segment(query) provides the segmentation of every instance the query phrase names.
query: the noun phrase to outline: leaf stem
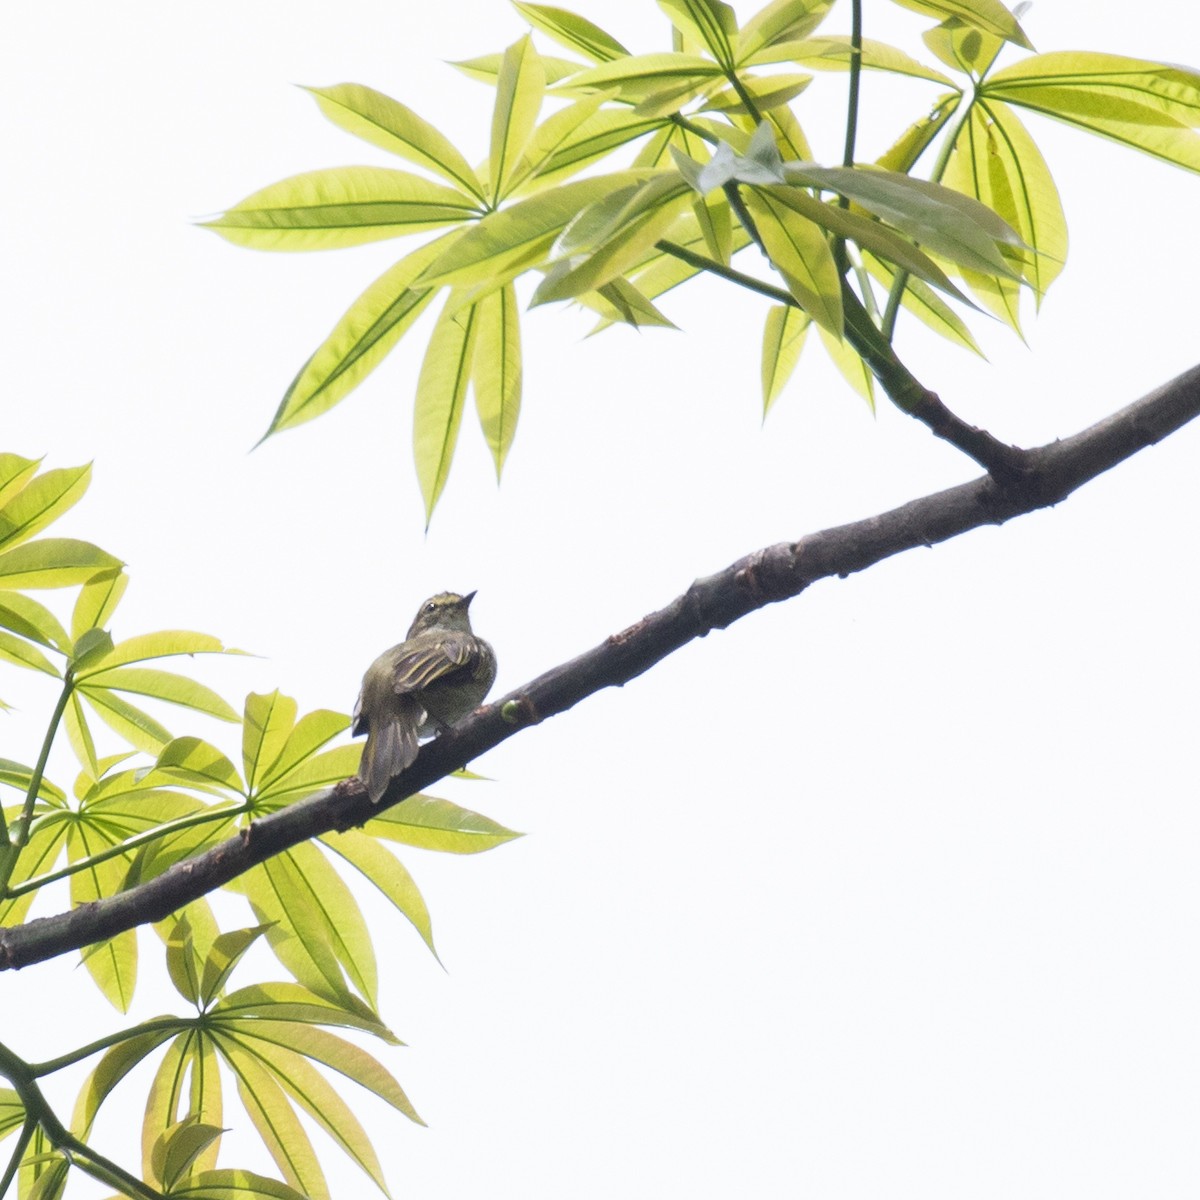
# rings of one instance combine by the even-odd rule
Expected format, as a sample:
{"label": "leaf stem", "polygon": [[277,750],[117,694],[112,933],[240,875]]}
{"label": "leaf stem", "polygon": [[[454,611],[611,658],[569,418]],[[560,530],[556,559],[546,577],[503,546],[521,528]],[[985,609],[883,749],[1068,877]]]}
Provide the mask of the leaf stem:
{"label": "leaf stem", "polygon": [[162,1017],[148,1020],[132,1027],[106,1036],[58,1057],[44,1062],[26,1064],[31,1078],[40,1078],[75,1064],[96,1053],[141,1035],[160,1031],[181,1032],[197,1023],[191,1018]]}

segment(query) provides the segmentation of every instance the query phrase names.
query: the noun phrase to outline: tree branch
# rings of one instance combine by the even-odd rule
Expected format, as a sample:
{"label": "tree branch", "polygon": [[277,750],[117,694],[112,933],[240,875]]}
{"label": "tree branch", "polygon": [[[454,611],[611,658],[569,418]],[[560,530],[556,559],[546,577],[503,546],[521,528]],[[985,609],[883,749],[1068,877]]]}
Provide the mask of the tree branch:
{"label": "tree branch", "polygon": [[984,525],[996,525],[1061,501],[1082,485],[1144,448],[1153,445],[1200,415],[1200,366],[1196,366],[1143,398],[1068,439],[1023,452],[1024,471],[1006,486],[989,475],[921,498],[881,514],[756,551],[714,575],[696,581],[682,596],[591,650],[486,706],[424,747],[412,767],[394,780],[379,808],[373,807],[359,781],[351,780],[257,820],[233,838],[128,891],[16,927],[0,929],[0,969],[20,968],[93,943],[144,923],[159,920],[278,853],[322,833],[364,825],[378,810],[395,805],[525,728],[567,710],[592,693],[630,681],[690,641],[726,626],[757,609],[797,595],[816,580],[859,572],[895,554],[944,541]]}

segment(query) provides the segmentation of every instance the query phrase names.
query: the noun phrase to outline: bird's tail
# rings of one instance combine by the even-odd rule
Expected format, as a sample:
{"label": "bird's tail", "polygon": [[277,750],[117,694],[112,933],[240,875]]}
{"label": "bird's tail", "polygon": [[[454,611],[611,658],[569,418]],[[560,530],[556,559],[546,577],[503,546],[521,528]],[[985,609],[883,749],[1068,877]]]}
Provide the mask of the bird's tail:
{"label": "bird's tail", "polygon": [[417,729],[424,714],[418,705],[410,701],[372,719],[362,757],[359,774],[365,783],[372,803],[379,802],[393,777],[409,767],[416,758],[419,747]]}

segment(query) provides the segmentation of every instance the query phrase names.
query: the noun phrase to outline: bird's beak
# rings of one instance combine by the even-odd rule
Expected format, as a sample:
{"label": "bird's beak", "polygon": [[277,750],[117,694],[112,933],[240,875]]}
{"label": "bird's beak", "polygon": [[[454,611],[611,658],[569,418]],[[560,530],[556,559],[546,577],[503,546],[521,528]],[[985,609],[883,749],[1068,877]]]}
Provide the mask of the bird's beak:
{"label": "bird's beak", "polygon": [[473,591],[470,593],[466,594],[463,598],[464,607],[469,607],[470,604],[477,592],[478,591]]}

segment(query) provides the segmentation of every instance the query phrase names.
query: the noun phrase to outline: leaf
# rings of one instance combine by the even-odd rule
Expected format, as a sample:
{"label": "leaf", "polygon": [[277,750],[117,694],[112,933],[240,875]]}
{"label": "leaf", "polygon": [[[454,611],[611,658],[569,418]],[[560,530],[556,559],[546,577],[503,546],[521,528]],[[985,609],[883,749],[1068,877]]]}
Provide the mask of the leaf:
{"label": "leaf", "polygon": [[378,167],[344,167],[315,171],[290,177],[250,195],[215,219],[200,223],[233,243],[255,249],[285,251],[305,251],[347,247],[390,238],[467,220],[479,214],[479,205],[460,192],[407,172]]}
{"label": "leaf", "polygon": [[146,660],[179,655],[191,656],[200,653],[236,653],[226,649],[220,640],[210,635],[184,630],[166,630],[136,636],[115,644],[98,666],[90,673],[95,674],[112,668]]}
{"label": "leaf", "polygon": [[23,1124],[25,1119],[25,1109],[16,1090],[5,1088],[0,1088],[0,1141],[13,1130]]}
{"label": "leaf", "polygon": [[62,538],[47,538],[34,541],[0,553],[0,590],[63,587],[85,582],[99,572],[122,567],[120,561],[88,542]]}
{"label": "leaf", "polygon": [[190,1003],[196,1004],[200,997],[199,974],[200,962],[192,939],[189,919],[185,915],[174,921],[166,946],[166,963],[169,977],[179,994]]}
{"label": "leaf", "polygon": [[993,211],[977,201],[947,187],[894,172],[868,168],[828,168],[799,164],[786,164],[786,175],[791,182],[835,190],[875,214],[930,251],[942,255],[960,266],[1016,279],[1020,278],[999,251],[1000,244],[1016,249],[1026,248],[1019,235]]}
{"label": "leaf", "polygon": [[66,653],[70,650],[70,639],[56,616],[41,603],[19,592],[0,592],[0,626],[49,648],[53,648]]}
{"label": "leaf", "polygon": [[724,79],[720,66],[707,59],[690,55],[671,53],[658,53],[625,57],[590,68],[571,76],[565,86],[574,94],[590,90],[611,91],[622,101],[637,104],[658,97],[667,89],[675,89],[674,93],[682,98],[710,83],[717,85]]}
{"label": "leaf", "polygon": [[[628,109],[599,109],[575,126],[573,122],[580,112],[600,104],[606,99],[604,93],[594,93],[549,118],[535,131],[526,155],[532,174],[512,186],[514,193],[540,188],[552,181],[559,181],[591,164],[620,146],[663,128],[669,118],[640,115]],[[551,147],[551,138],[566,130],[570,131]],[[536,156],[545,148],[545,156],[537,163]]]}
{"label": "leaf", "polygon": [[220,1019],[275,1021],[299,1021],[309,1024],[330,1025],[361,1030],[393,1044],[400,1044],[394,1035],[362,1001],[348,993],[333,999],[291,982],[275,982],[244,987],[218,1001],[212,1011]]}
{"label": "leaf", "polygon": [[495,822],[483,815],[461,807],[449,801],[421,794],[417,794],[373,818],[367,825],[367,831],[374,836],[420,848],[458,854],[478,853],[493,848],[522,835]]}
{"label": "leaf", "polygon": [[1033,50],[1032,44],[1028,39],[1014,15],[998,0],[893,0],[900,6],[917,12],[931,14],[942,18],[956,17],[972,27],[991,33],[1026,49]]}
{"label": "leaf", "polygon": [[267,926],[259,925],[253,927],[224,933],[215,938],[204,963],[202,979],[198,986],[198,995],[202,1004],[207,1006],[223,989],[228,978],[246,952],[267,930]]}
{"label": "leaf", "polygon": [[811,319],[806,313],[791,305],[776,305],[769,310],[764,328],[761,366],[764,418],[788,381],[800,356]]}
{"label": "leaf", "polygon": [[752,115],[763,114],[788,103],[807,88],[814,77],[808,74],[779,74],[761,78],[745,78],[741,80],[743,91],[750,96],[753,102],[753,110],[747,106],[740,94],[732,89],[724,89],[707,97],[703,104],[705,110],[715,110],[729,114]]}
{"label": "leaf", "polygon": [[656,326],[673,329],[678,328],[655,307],[641,291],[626,279],[619,278],[602,285],[593,293],[586,293],[579,298],[581,303],[588,304],[605,317],[604,325],[618,320],[637,328]]}
{"label": "leaf", "polygon": [[[179,1031],[171,1028],[161,1028],[137,1034],[116,1044],[105,1052],[85,1081],[78,1094],[71,1123],[71,1129],[78,1137],[86,1139],[101,1105],[109,1098],[120,1081],[146,1057],[165,1042],[176,1036]],[[186,1024],[181,1020],[181,1028]]]}
{"label": "leaf", "polygon": [[952,68],[968,73],[977,80],[983,77],[990,68],[1004,45],[1003,39],[966,24],[957,18],[949,18],[941,24],[922,34],[922,40],[938,58]]}
{"label": "leaf", "polygon": [[242,795],[242,783],[232,762],[217,748],[199,738],[181,737],[172,740],[161,749],[154,769],[167,777],[207,791],[223,794],[230,791]]}
{"label": "leaf", "polygon": [[344,83],[322,88],[308,87],[304,89],[314,96],[322,112],[335,124],[367,142],[435,172],[464,192],[483,202],[484,196],[472,167],[448,139],[432,125],[403,104],[376,90],[360,84]]}
{"label": "leaf", "polygon": [[244,777],[248,788],[255,791],[281,753],[295,724],[298,707],[295,700],[277,691],[267,694],[248,693],[244,708],[242,756]]}
{"label": "leaf", "polygon": [[31,459],[11,453],[0,453],[0,504],[6,504],[36,473],[43,459]]}
{"label": "leaf", "polygon": [[[8,885],[15,887],[52,870],[61,856],[69,830],[67,819],[61,814],[35,821],[30,837],[18,858]],[[16,897],[0,901],[0,926],[11,927],[23,922],[37,893],[36,888]],[[21,810],[14,807],[7,815],[10,824]]]}
{"label": "leaf", "polygon": [[737,22],[733,9],[721,0],[658,0],[659,6],[683,35],[692,37],[707,48],[724,68],[731,70],[734,64],[734,43],[737,37]]}
{"label": "leaf", "polygon": [[164,1131],[159,1137],[152,1151],[152,1177],[166,1192],[175,1193],[178,1185],[190,1175],[193,1163],[208,1147],[219,1139],[224,1131],[219,1127],[202,1123],[193,1117],[189,1117]]}
{"label": "leaf", "polygon": [[835,338],[822,327],[817,327],[823,344],[834,364],[847,382],[856,392],[866,400],[873,413],[875,409],[874,396],[874,379],[869,369],[858,354],[845,340]]}
{"label": "leaf", "polygon": [[1059,195],[1044,158],[1014,112],[1002,102],[992,100],[979,102],[958,134],[943,182],[983,202],[1007,221],[1035,253],[1029,256],[1024,274],[1039,300],[1064,267],[1067,253],[1067,226]]}
{"label": "leaf", "polygon": [[[845,35],[831,35],[778,46],[774,53],[765,53],[755,60],[759,63],[783,61],[801,63],[814,69],[848,71],[853,55],[852,41]],[[874,70],[952,85],[951,79],[894,46],[873,39],[863,38],[861,45],[861,67],[866,70]]]}
{"label": "leaf", "polygon": [[280,1200],[309,1200],[303,1193],[286,1184],[244,1169],[215,1169],[201,1172],[174,1190],[171,1196],[191,1200]]}
{"label": "leaf", "polygon": [[418,478],[424,503],[427,527],[447,479],[461,422],[467,385],[471,377],[472,359],[478,326],[476,304],[456,312],[452,311],[453,291],[446,307],[439,316],[430,337],[418,380],[413,419],[413,446]]}
{"label": "leaf", "polygon": [[493,457],[498,480],[515,434],[520,405],[522,372],[519,316],[515,289],[510,283],[484,297],[476,306],[478,324],[476,349],[472,357],[472,382],[477,410],[484,436]]}
{"label": "leaf", "polygon": [[98,687],[145,696],[189,708],[228,722],[237,722],[239,718],[235,710],[213,690],[195,681],[173,673],[151,668],[109,668],[88,675],[84,693],[90,696],[94,687]]}
{"label": "leaf", "polygon": [[587,19],[557,7],[518,2],[514,6],[530,24],[567,48],[575,51],[594,62],[608,61],[629,54],[621,43]]}
{"label": "leaf", "polygon": [[51,523],[76,503],[87,489],[91,478],[91,464],[80,467],[52,470],[36,477],[0,507],[0,550],[10,549],[26,541]]}
{"label": "leaf", "polygon": [[582,209],[595,200],[641,177],[642,173],[629,171],[574,181],[534,196],[485,217],[466,232],[429,266],[419,282],[423,284],[473,285],[485,282],[497,286],[542,259],[566,224]]}
{"label": "leaf", "polygon": [[327,710],[316,710],[304,715],[292,728],[283,747],[276,758],[262,776],[262,791],[274,790],[272,785],[284,780],[306,763],[312,761],[312,756],[331,740],[350,726],[350,719],[346,714]]}
{"label": "leaf", "polygon": [[354,776],[357,772],[362,754],[361,744],[351,743],[313,756],[286,774],[265,785],[256,798],[256,808],[262,811],[270,811],[296,798],[308,795]]}
{"label": "leaf", "polygon": [[107,689],[89,684],[83,684],[76,688],[77,694],[85,698],[99,717],[132,746],[156,756],[163,745],[172,739],[171,733],[151,716]]}
{"label": "leaf", "polygon": [[[503,59],[502,53],[494,53],[467,60],[449,63],[468,76],[495,87]],[[570,77],[581,70],[581,64],[577,61],[542,55],[540,59],[548,85],[552,85]]]}
{"label": "leaf", "polygon": [[320,839],[327,847],[350,863],[381,891],[399,912],[411,922],[436,958],[437,954],[433,939],[430,915],[426,904],[410,873],[394,855],[374,838],[358,830],[344,830],[336,836],[324,834]]}
{"label": "leaf", "polygon": [[[122,1013],[128,1012],[136,984],[138,953],[136,931],[131,929],[88,947],[82,953],[83,963],[105,997]],[[76,908],[116,894],[122,890],[129,865],[124,855],[96,863],[70,876],[71,907]],[[69,862],[76,862],[112,845],[113,841],[94,823],[82,817],[72,828],[67,841]]]}
{"label": "leaf", "polygon": [[803,309],[819,324],[838,338],[842,336],[843,319],[840,276],[827,238],[818,226],[796,214],[765,191],[747,190],[745,199],[772,263],[785,279],[789,290]]}
{"label": "leaf", "polygon": [[941,131],[952,114],[956,111],[961,100],[961,93],[952,93],[939,98],[930,113],[910,125],[884,154],[876,161],[879,167],[905,174],[911,171],[920,157]]}
{"label": "leaf", "polygon": [[105,626],[123,596],[128,584],[128,576],[118,567],[96,573],[80,589],[73,612],[71,626],[71,638],[77,640],[89,629]]}
{"label": "leaf", "polygon": [[308,1200],[329,1200],[328,1187],[308,1136],[271,1072],[263,1067],[256,1057],[228,1039],[221,1038],[220,1048],[236,1077],[239,1096],[269,1153],[290,1184],[304,1194]]}
{"label": "leaf", "polygon": [[38,649],[23,639],[0,630],[0,661],[40,671],[56,678],[60,677],[60,673]]}
{"label": "leaf", "polygon": [[759,55],[779,43],[796,43],[808,38],[811,32],[817,28],[832,7],[833,0],[773,0],[748,20],[743,26],[738,39],[737,65],[744,65],[765,60]]}
{"label": "leaf", "polygon": [[1120,56],[1077,51],[1036,55],[997,72],[985,82],[983,95],[1030,108],[1194,171],[1200,171],[1200,136],[1192,128],[1200,122],[1200,71]]}
{"label": "leaf", "polygon": [[94,775],[98,773],[97,757],[93,738],[87,723],[85,714],[78,692],[73,692],[64,713],[64,720],[69,742],[79,763],[90,770]]}
{"label": "leaf", "polygon": [[545,73],[530,37],[527,35],[505,50],[496,84],[497,92],[493,114],[488,165],[491,196],[496,203],[505,195],[534,128],[545,89]]}

